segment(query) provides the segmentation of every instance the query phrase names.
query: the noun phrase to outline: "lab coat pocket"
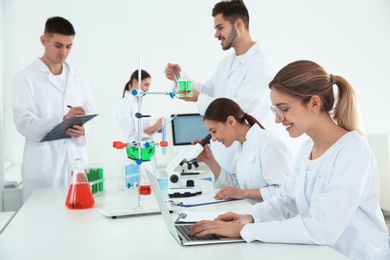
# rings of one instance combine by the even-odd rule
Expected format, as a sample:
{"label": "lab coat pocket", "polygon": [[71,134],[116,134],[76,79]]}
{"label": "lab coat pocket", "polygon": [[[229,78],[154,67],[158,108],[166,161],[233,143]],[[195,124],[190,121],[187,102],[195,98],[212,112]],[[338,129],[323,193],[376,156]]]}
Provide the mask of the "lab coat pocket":
{"label": "lab coat pocket", "polygon": [[320,194],[326,191],[327,188],[329,183],[329,176],[327,174],[323,173],[324,174],[321,174],[317,177],[315,185],[313,191],[313,196],[314,198],[315,194]]}
{"label": "lab coat pocket", "polygon": [[244,154],[244,158],[243,158],[246,164],[250,164],[255,162],[256,154],[254,153],[247,153],[249,154]]}

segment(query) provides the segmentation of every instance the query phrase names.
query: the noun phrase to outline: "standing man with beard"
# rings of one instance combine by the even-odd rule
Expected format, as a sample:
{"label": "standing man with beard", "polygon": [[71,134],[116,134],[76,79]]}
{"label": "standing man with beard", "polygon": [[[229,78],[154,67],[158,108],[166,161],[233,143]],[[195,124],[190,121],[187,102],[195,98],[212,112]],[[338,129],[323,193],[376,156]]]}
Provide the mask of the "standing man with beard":
{"label": "standing man with beard", "polygon": [[[236,51],[222,60],[210,80],[203,84],[193,82],[193,96],[187,101],[197,102],[199,113],[203,115],[209,104],[215,99],[221,97],[232,99],[242,107],[245,112],[252,115],[259,121],[267,127],[267,121],[271,120],[271,114],[268,110],[270,105],[268,84],[272,79],[276,73],[276,69],[271,59],[261,48],[260,44],[252,40],[249,30],[249,13],[244,3],[240,0],[234,1],[223,1],[216,4],[211,12],[214,18],[215,38],[221,41],[222,50],[228,50],[232,47]],[[211,148],[216,159],[220,165],[229,171],[232,170],[237,142],[228,148],[222,146],[223,140],[218,140],[222,143],[216,142],[211,143]],[[181,69],[179,65],[169,63],[165,69],[166,77],[171,80],[175,80],[172,68],[174,68],[179,77]]]}
{"label": "standing man with beard", "polygon": [[12,96],[13,116],[17,131],[25,137],[25,142],[22,165],[23,195],[24,202],[34,190],[41,188],[69,185],[76,158],[83,158],[87,163],[87,141],[96,130],[95,118],[82,126],[76,124],[69,128],[65,132],[70,138],[39,142],[51,129],[67,118],[82,115],[95,113],[95,108],[89,83],[86,77],[67,63],[66,60],[72,48],[75,32],[71,22],[61,17],[50,17],[45,24],[44,34],[40,37],[40,41],[44,48],[44,54],[30,65],[15,76],[12,83]]}

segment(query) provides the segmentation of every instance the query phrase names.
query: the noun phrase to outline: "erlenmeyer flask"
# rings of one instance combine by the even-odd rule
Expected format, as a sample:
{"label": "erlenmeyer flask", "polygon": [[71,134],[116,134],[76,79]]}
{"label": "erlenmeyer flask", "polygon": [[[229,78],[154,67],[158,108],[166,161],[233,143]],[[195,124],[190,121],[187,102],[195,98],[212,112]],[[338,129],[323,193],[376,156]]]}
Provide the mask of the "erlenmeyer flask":
{"label": "erlenmeyer flask", "polygon": [[76,161],[76,166],[72,173],[72,179],[69,188],[65,204],[67,208],[72,209],[83,209],[92,208],[94,205],[94,198],[86,175],[86,171],[83,165],[83,162],[81,158],[77,158]]}
{"label": "erlenmeyer flask", "polygon": [[144,171],[142,169],[141,179],[139,183],[138,193],[141,195],[150,195],[152,193],[152,189],[148,179]]}

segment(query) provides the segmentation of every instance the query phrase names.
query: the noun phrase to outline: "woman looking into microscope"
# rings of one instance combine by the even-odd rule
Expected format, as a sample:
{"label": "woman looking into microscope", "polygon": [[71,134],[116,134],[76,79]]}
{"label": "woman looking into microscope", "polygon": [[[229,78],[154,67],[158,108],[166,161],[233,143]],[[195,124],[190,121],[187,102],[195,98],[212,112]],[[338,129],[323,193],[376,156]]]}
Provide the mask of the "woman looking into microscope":
{"label": "woman looking into microscope", "polygon": [[240,142],[236,153],[233,171],[229,172],[222,168],[215,159],[209,146],[205,145],[203,152],[198,156],[198,160],[204,162],[209,166],[215,177],[215,188],[221,188],[215,196],[216,199],[247,199],[252,203],[260,202],[269,198],[279,189],[281,184],[284,183],[292,170],[291,157],[289,151],[283,142],[267,131],[262,126],[254,117],[244,112],[238,104],[231,99],[223,98],[218,98],[211,103],[206,110],[203,118],[206,128],[210,131],[213,141],[219,141],[226,147],[230,147],[236,141]]}

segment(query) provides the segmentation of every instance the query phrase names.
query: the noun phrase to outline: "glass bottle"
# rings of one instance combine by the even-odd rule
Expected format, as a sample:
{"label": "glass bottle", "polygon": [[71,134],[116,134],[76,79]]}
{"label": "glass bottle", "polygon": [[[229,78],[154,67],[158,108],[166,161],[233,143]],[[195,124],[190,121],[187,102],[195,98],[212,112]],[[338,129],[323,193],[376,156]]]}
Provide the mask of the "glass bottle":
{"label": "glass bottle", "polygon": [[72,172],[72,179],[69,188],[65,204],[67,208],[72,209],[83,209],[92,208],[94,205],[94,198],[92,194],[91,188],[88,181],[85,168],[84,169],[83,160],[80,158],[76,159],[75,168]]}
{"label": "glass bottle", "polygon": [[188,77],[188,73],[186,71],[182,71],[181,73],[181,77],[179,79],[177,83],[178,87],[178,95],[179,99],[188,100],[189,100],[190,97],[192,97],[192,80]]}

